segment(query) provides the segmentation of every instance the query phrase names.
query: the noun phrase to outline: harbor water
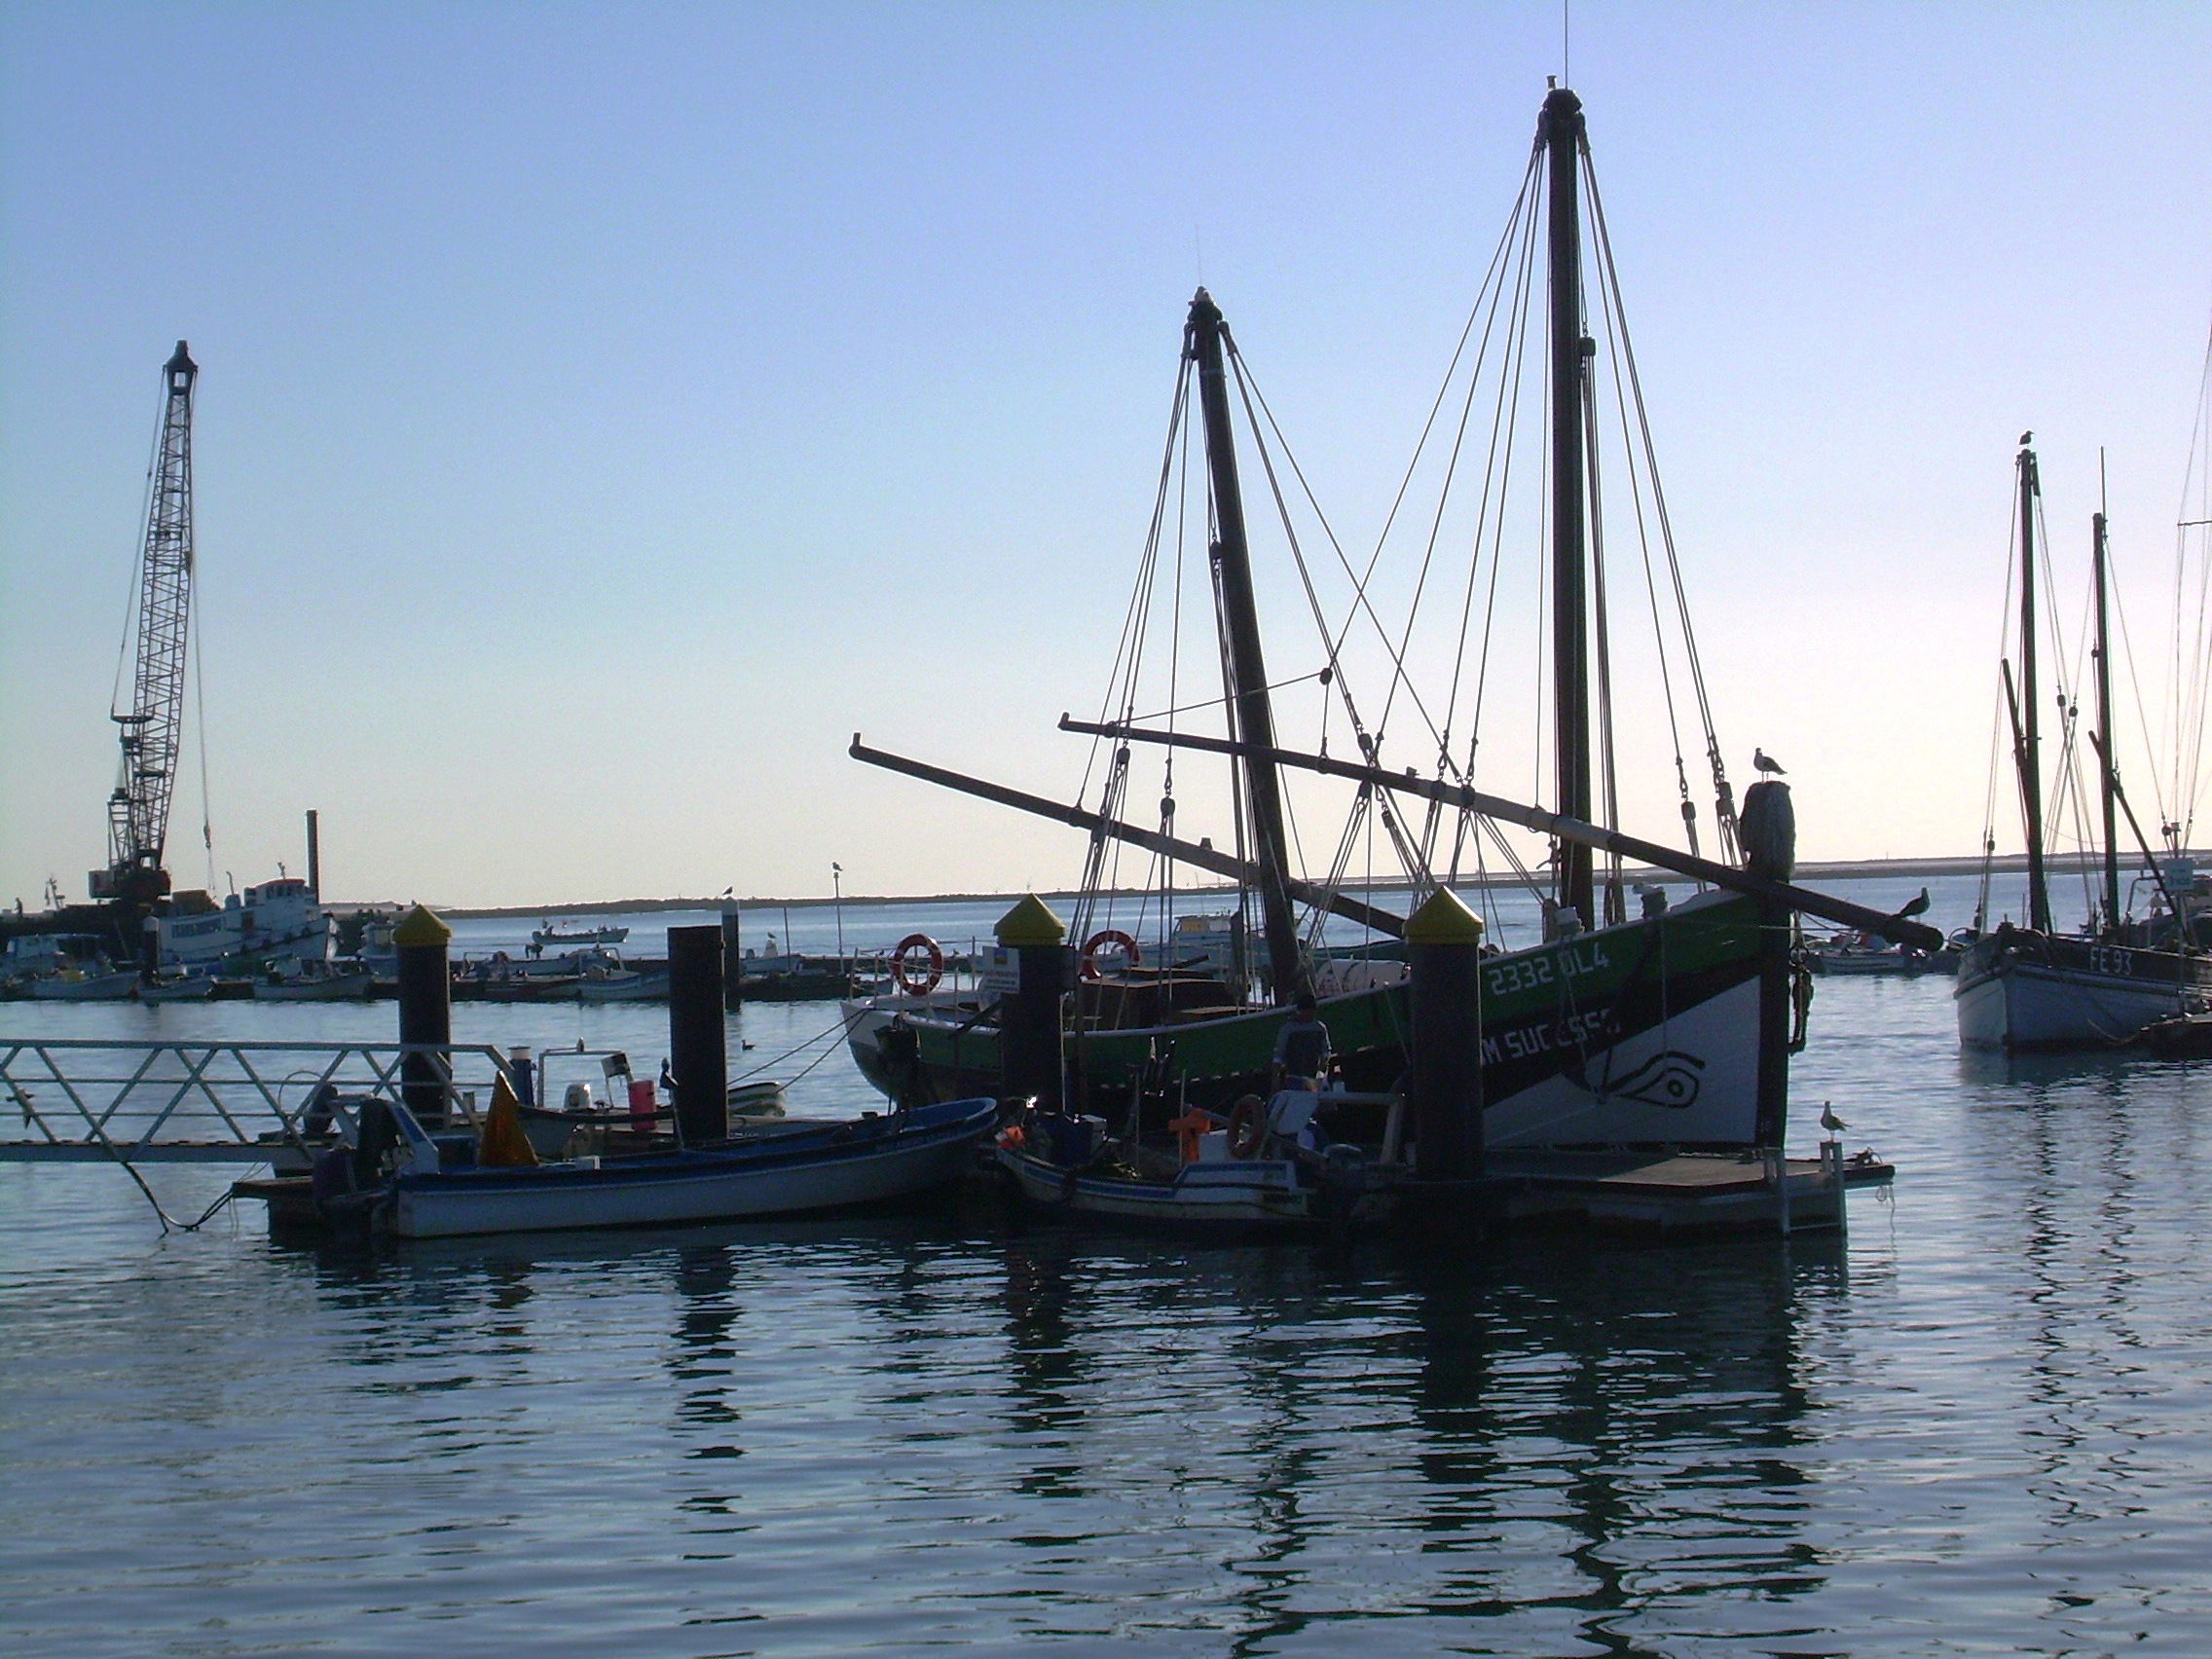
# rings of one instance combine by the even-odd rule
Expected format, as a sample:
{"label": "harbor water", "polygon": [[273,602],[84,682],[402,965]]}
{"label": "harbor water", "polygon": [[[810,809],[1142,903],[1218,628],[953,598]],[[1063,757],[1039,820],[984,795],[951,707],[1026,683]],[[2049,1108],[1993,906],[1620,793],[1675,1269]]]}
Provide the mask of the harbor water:
{"label": "harbor water", "polygon": [[[1824,1101],[1900,1170],[1891,1195],[1861,1194],[1848,1235],[1658,1247],[1538,1236],[1445,1254],[1370,1241],[1218,1246],[1015,1225],[987,1204],[893,1218],[349,1249],[273,1243],[260,1210],[234,1205],[198,1233],[164,1235],[129,1178],[100,1165],[0,1165],[0,1652],[18,1655],[1029,1653],[1214,1655],[2201,1655],[2212,1650],[2212,1068],[2100,1057],[2013,1061],[1958,1051],[1947,979],[1824,979],[1793,1079],[1792,1147],[1810,1149]],[[386,1039],[388,1006],[0,1006],[0,1034]],[[730,1015],[731,1069],[791,1078],[793,1107],[830,1112],[874,1103],[835,1043],[832,1005],[774,1003]],[[456,1039],[666,1051],[659,1007],[460,1006]],[[846,906],[848,944],[963,930],[926,906]],[[198,1214],[237,1171],[167,1165],[146,1175],[171,1214]],[[1930,920],[1958,926],[1972,884],[1944,883]],[[1893,908],[1916,883],[1836,888]]]}

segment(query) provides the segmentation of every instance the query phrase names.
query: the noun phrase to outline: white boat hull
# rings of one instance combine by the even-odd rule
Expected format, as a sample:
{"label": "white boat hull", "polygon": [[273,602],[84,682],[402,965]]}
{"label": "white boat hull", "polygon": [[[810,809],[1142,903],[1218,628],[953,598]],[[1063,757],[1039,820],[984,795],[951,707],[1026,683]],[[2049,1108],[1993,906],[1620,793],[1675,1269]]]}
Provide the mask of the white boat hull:
{"label": "white boat hull", "polygon": [[1230,1160],[1185,1163],[1172,1181],[1148,1181],[1064,1167],[1003,1146],[996,1156],[1025,1200],[1045,1209],[1129,1222],[1189,1226],[1244,1228],[1294,1225],[1311,1220],[1313,1192],[1302,1183],[1297,1166],[1288,1161]]}
{"label": "white boat hull", "polygon": [[[2103,974],[2070,964],[2061,966],[2028,961],[1985,941],[1969,952],[1954,992],[1960,1038],[1965,1046],[2012,1049],[2112,1046],[2123,1042],[2152,1023],[2187,1012],[2200,1012],[2202,1000],[2177,986],[2117,973]],[[2109,953],[2119,965],[2139,954],[2116,947]]]}
{"label": "white boat hull", "polygon": [[263,1001],[319,1001],[366,998],[373,988],[373,977],[365,972],[361,974],[311,978],[279,982],[257,981],[253,986],[253,999]]}
{"label": "white boat hull", "polygon": [[90,976],[74,979],[40,979],[32,982],[31,993],[35,1000],[78,1001],[111,1001],[131,999],[137,987],[138,976],[131,971]]}
{"label": "white boat hull", "polygon": [[450,1171],[402,1176],[395,1182],[383,1225],[397,1237],[425,1238],[477,1235],[674,1225],[816,1212],[886,1201],[947,1185],[972,1165],[975,1144],[996,1121],[996,1103],[981,1100],[940,1124],[901,1130],[892,1120],[878,1120],[873,1132],[844,1124],[846,1139],[832,1130],[778,1135],[758,1155],[719,1161],[711,1155],[676,1155],[603,1164]]}

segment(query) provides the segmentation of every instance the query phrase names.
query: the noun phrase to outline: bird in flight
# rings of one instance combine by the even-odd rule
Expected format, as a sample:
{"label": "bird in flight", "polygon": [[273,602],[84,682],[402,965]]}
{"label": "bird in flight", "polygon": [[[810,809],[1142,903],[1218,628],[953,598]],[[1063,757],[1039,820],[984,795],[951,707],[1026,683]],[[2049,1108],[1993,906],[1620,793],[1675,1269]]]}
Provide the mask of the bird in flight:
{"label": "bird in flight", "polygon": [[1770,774],[1778,776],[1786,775],[1785,768],[1759,749],[1754,749],[1753,766],[1755,770],[1763,774]]}

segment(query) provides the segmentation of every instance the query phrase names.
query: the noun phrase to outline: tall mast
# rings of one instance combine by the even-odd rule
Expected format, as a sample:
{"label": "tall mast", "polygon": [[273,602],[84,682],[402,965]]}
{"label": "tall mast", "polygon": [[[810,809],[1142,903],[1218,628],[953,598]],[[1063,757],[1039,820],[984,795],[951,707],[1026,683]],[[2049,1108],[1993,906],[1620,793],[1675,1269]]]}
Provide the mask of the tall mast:
{"label": "tall mast", "polygon": [[[1272,750],[1274,742],[1269,684],[1263,657],[1230,414],[1222,314],[1201,286],[1190,306],[1185,351],[1198,365],[1216,534],[1209,549],[1228,640],[1233,709],[1238,741]],[[1287,884],[1286,838],[1278,774],[1272,757],[1251,753],[1241,763],[1268,946],[1270,992],[1276,1003],[1290,1002],[1305,985],[1296,926]]]}
{"label": "tall mast", "polygon": [[2120,924],[2120,884],[2115,807],[2116,767],[2110,683],[2107,515],[2101,510],[2093,515],[2093,560],[2096,637],[2095,655],[2102,829],[2104,852],[2104,930],[2108,934]]}
{"label": "tall mast", "polygon": [[149,498],[135,616],[135,662],[129,705],[110,712],[119,728],[120,763],[117,785],[109,800],[109,867],[93,874],[92,895],[144,903],[169,891],[164,865],[166,830],[181,736],[187,630],[194,559],[191,468],[191,425],[197,368],[183,340],[164,367],[165,401]]}
{"label": "tall mast", "polygon": [[[1583,330],[1578,196],[1579,151],[1585,128],[1580,101],[1569,90],[1555,87],[1544,101],[1537,136],[1548,152],[1553,654],[1557,812],[1582,822],[1592,819],[1584,498],[1583,358],[1588,349]],[[1595,924],[1593,860],[1588,847],[1565,844],[1558,847],[1555,897],[1561,911],[1572,910],[1585,928]]]}
{"label": "tall mast", "polygon": [[2021,647],[2020,744],[2017,763],[2022,794],[2029,881],[2030,927],[2039,932],[2050,932],[2050,917],[2044,858],[2044,828],[2039,751],[2040,705],[2037,679],[2034,537],[2034,504],[2041,486],[2035,454],[2024,442],[2017,456],[2021,595],[2020,616]]}

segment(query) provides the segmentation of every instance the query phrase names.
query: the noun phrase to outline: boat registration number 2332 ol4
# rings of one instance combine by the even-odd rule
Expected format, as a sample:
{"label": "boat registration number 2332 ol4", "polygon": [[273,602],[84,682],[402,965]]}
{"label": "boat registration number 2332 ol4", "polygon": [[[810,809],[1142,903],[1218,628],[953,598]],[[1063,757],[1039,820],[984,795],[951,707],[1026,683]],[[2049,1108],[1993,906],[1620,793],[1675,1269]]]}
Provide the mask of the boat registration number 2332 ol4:
{"label": "boat registration number 2332 ol4", "polygon": [[1486,967],[1486,990],[1493,996],[1508,995],[1584,977],[1612,966],[1604,944],[1593,940],[1573,943],[1556,951],[1500,960]]}

